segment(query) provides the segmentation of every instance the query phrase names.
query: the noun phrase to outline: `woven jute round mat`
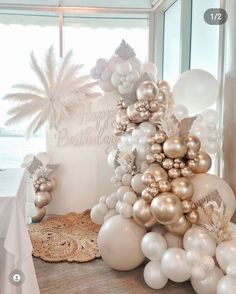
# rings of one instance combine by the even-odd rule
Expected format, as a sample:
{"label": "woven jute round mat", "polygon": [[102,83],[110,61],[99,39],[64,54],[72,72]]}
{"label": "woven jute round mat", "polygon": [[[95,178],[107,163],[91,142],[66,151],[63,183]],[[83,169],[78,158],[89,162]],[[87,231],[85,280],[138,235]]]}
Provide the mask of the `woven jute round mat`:
{"label": "woven jute round mat", "polygon": [[69,213],[63,216],[52,217],[37,224],[31,224],[28,226],[29,232],[33,247],[33,256],[38,257],[45,261],[52,262],[68,261],[69,262],[87,262],[100,257],[97,242],[97,237],[100,227],[92,222],[90,218],[90,211],[88,210],[80,214],[74,213]]}

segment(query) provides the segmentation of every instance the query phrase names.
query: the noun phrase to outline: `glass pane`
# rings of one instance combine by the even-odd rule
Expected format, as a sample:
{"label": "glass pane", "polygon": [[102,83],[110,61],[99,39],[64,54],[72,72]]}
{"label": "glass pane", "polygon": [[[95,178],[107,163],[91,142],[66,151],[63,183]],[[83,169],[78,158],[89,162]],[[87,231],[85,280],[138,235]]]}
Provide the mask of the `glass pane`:
{"label": "glass pane", "polygon": [[204,13],[207,9],[212,8],[216,8],[220,6],[220,0],[210,0],[206,1],[198,0],[193,0],[192,13],[192,28],[191,51],[191,68],[197,68],[206,70],[213,74],[217,78],[218,62],[218,53],[219,31],[219,25],[211,25],[207,24],[204,20]]}
{"label": "glass pane", "polygon": [[[2,97],[12,91],[12,85],[22,83],[35,84],[36,80],[29,66],[30,54],[33,50],[36,56],[41,57],[50,46],[58,47],[58,31],[57,24],[58,22],[56,17],[40,16],[30,16],[24,15],[24,22],[22,22],[22,17],[17,15],[11,15],[9,11],[6,15],[0,14],[0,36],[1,40],[0,53],[0,126],[0,168],[18,167],[22,161],[22,158],[28,153],[34,153],[45,150],[46,146],[45,141],[45,134],[43,131],[36,136],[27,141],[24,136],[24,130],[28,122],[26,122],[6,127],[5,123],[8,117],[6,112],[9,108],[9,102],[3,101]],[[12,18],[15,22],[10,22]]]}
{"label": "glass pane", "polygon": [[147,61],[148,55],[148,22],[147,18],[130,19],[122,18],[112,18],[98,17],[100,18],[73,17],[65,16],[64,21],[64,40],[65,52],[71,49],[73,49],[76,55],[77,61],[86,65],[89,70],[94,66],[97,59],[102,57],[106,58],[110,58],[113,54],[115,50],[119,45],[122,39],[129,43],[134,49],[138,58],[143,61]]}
{"label": "glass pane", "polygon": [[163,78],[169,82],[172,86],[178,78],[180,69],[180,30],[181,8],[181,2],[182,1],[178,0],[169,8],[165,12],[164,35],[164,51]]}

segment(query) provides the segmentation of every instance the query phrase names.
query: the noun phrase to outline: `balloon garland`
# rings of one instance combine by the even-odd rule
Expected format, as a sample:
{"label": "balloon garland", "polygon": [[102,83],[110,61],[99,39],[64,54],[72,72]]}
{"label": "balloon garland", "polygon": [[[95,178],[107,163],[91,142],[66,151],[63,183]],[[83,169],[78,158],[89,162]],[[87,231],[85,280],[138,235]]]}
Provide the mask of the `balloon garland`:
{"label": "balloon garland", "polygon": [[[196,293],[203,294],[211,294],[236,293],[236,238],[232,231],[230,220],[236,208],[236,203],[233,191],[223,179],[206,173],[211,169],[212,160],[208,153],[216,154],[218,146],[217,114],[213,109],[204,110],[215,102],[219,86],[212,75],[203,70],[191,70],[182,74],[171,92],[167,81],[156,81],[156,66],[150,63],[144,65],[136,58],[134,50],[124,40],[110,60],[99,60],[91,72],[94,78],[98,79],[101,87],[105,91],[118,91],[121,97],[118,103],[115,132],[120,138],[116,149],[108,155],[108,164],[116,171],[110,181],[118,188],[109,196],[102,196],[97,204],[91,209],[91,219],[102,226],[97,239],[103,260],[111,267],[118,270],[131,270],[140,265],[146,257],[150,260],[144,268],[144,279],[147,285],[154,289],[162,289],[169,279],[176,282],[190,281]],[[194,108],[202,112],[189,118],[186,106],[192,96],[194,100]],[[173,105],[174,100],[179,105]]]}

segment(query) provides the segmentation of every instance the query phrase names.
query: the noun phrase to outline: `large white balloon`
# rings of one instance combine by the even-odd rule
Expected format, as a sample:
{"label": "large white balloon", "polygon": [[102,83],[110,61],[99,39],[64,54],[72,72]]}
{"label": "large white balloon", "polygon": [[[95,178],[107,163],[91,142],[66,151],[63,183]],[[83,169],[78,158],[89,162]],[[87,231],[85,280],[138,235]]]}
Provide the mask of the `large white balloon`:
{"label": "large white balloon", "polygon": [[236,262],[236,241],[234,238],[233,240],[225,241],[219,244],[216,249],[216,257],[217,261],[222,269],[225,271],[228,265],[233,262]]}
{"label": "large white balloon", "polygon": [[236,292],[236,279],[234,279],[229,276],[223,276],[218,283],[217,288],[217,294],[235,294]]}
{"label": "large white balloon", "polygon": [[170,112],[179,120],[181,120],[186,117],[188,116],[188,110],[185,105],[174,105],[171,109],[170,107]]}
{"label": "large white balloon", "polygon": [[234,193],[228,184],[222,179],[214,175],[206,174],[197,174],[192,177],[191,180],[193,184],[194,188],[194,192],[193,196],[191,200],[195,202],[203,198],[215,190],[217,190],[219,193],[225,204],[230,218],[233,216],[236,206],[236,202]]}
{"label": "large white balloon", "polygon": [[215,254],[216,245],[216,241],[212,238],[204,228],[195,226],[191,228],[185,233],[183,241],[184,247],[186,251],[192,250],[196,250],[198,252],[202,255],[207,255],[214,256]]}
{"label": "large white balloon", "polygon": [[193,69],[183,73],[179,78],[173,88],[173,97],[176,104],[182,104],[187,106],[192,112],[196,113],[212,105],[216,100],[218,95],[219,87],[217,80],[208,72],[203,70],[197,69]]}
{"label": "large white balloon", "polygon": [[106,264],[108,264],[111,268],[122,271],[131,270],[137,267],[143,262],[145,258],[142,252],[141,247],[141,241],[146,232],[146,231],[143,227],[136,225],[132,219],[126,219],[119,215],[111,218],[106,221],[101,228],[98,235],[98,246],[102,257]]}
{"label": "large white balloon", "polygon": [[167,248],[167,243],[163,236],[159,234],[154,232],[149,232],[151,233],[147,233],[143,238],[141,244],[141,246],[143,253],[148,259],[157,261],[161,259],[163,255]]}
{"label": "large white balloon", "polygon": [[[207,272],[206,275],[205,279],[202,280],[196,279],[192,277],[191,279],[191,283],[193,288],[197,294],[216,294],[216,290],[218,281],[222,278],[223,274],[222,270],[220,270],[216,265],[213,270]],[[225,294],[228,294],[226,291]]]}
{"label": "large white balloon", "polygon": [[151,261],[145,266],[144,273],[144,279],[146,283],[150,288],[155,289],[160,289],[164,287],[168,281],[168,278],[164,275],[162,271],[160,262],[158,261]]}
{"label": "large white balloon", "polygon": [[165,275],[171,280],[175,282],[181,282],[185,281],[189,279],[191,274],[191,267],[186,258],[186,253],[184,249],[178,248],[172,247],[174,248],[171,248],[167,249],[162,258],[161,263],[162,270]]}

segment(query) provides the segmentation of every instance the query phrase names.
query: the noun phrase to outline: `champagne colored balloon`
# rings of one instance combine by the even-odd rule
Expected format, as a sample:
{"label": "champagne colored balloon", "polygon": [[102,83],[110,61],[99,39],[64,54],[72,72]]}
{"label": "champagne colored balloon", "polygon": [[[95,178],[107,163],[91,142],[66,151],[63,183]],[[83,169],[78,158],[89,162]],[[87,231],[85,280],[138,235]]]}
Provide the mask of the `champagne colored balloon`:
{"label": "champagne colored balloon", "polygon": [[201,142],[199,138],[198,137],[193,135],[189,135],[189,137],[188,135],[186,139],[187,141],[187,145],[188,149],[192,150],[196,152],[198,152],[199,151],[201,146]]}
{"label": "champagne colored balloon", "polygon": [[46,183],[42,183],[39,188],[40,190],[40,191],[44,192],[47,191],[47,184]]}
{"label": "champagne colored balloon", "polygon": [[187,152],[187,146],[183,138],[179,137],[170,137],[164,142],[163,146],[163,150],[166,156],[167,156],[170,158],[181,158],[185,156]]}
{"label": "champagne colored balloon", "polygon": [[39,222],[45,217],[46,213],[46,208],[44,207],[38,208],[40,207],[36,207],[36,213],[32,218],[32,222]]}
{"label": "champagne colored balloon", "polygon": [[151,227],[157,222],[153,215],[151,214],[150,205],[147,203],[141,198],[134,203],[133,208],[133,218],[136,223],[141,226],[143,226],[147,228],[149,228]]}
{"label": "champagne colored balloon", "polygon": [[[217,285],[219,281],[223,276],[223,272],[216,265],[212,271],[208,271],[207,270],[205,279],[201,280],[191,277],[191,283],[193,288],[197,294],[216,294],[217,289]],[[225,294],[227,293],[228,294],[226,291]]]}
{"label": "champagne colored balloon", "polygon": [[114,269],[122,271],[132,270],[138,266],[143,262],[145,258],[142,252],[141,247],[141,241],[146,232],[146,230],[134,223],[132,219],[126,219],[121,216],[114,216],[106,221],[101,228],[98,235],[98,246],[102,257],[105,263]]}
{"label": "champagne colored balloon", "polygon": [[54,183],[54,182],[50,180],[46,182],[46,191],[49,192],[50,192],[55,188]]}
{"label": "champagne colored balloon", "polygon": [[212,105],[216,101],[218,93],[219,87],[217,80],[208,72],[203,70],[197,69],[193,69],[182,73],[173,88],[173,98],[176,104],[182,104],[187,106],[192,112],[196,113]]}
{"label": "champagne colored balloon", "polygon": [[173,247],[175,248],[171,248],[167,249],[162,258],[161,263],[161,267],[164,274],[165,275],[171,280],[175,282],[183,282],[189,279],[191,274],[191,267],[186,258],[186,253],[183,249]]}
{"label": "champagne colored balloon", "polygon": [[175,223],[178,221],[182,214],[182,206],[181,202],[177,196],[172,193],[166,192],[160,194],[152,200],[151,205],[151,211],[156,220],[162,224],[166,224],[164,225]]}
{"label": "champagne colored balloon", "polygon": [[236,263],[236,239],[232,239],[232,240],[225,241],[219,244],[216,249],[216,258],[218,263],[223,270],[226,271],[227,266],[231,263]]}
{"label": "champagne colored balloon", "polygon": [[144,279],[146,283],[150,288],[155,289],[161,289],[167,284],[168,280],[168,279],[163,273],[161,267],[161,263],[158,261],[149,261],[151,262],[147,263],[144,269]]}
{"label": "champagne colored balloon", "polygon": [[155,182],[155,178],[152,174],[148,173],[145,172],[142,176],[142,180],[143,184],[147,186],[151,186],[151,184]]}
{"label": "champagne colored balloon", "polygon": [[184,249],[188,251],[190,250],[194,250],[198,251],[201,255],[205,255],[214,256],[215,254],[216,247],[216,243],[215,239],[212,238],[204,228],[196,226],[195,226],[191,228],[185,233],[183,241],[184,245]]}
{"label": "champagne colored balloon", "polygon": [[220,196],[224,202],[226,206],[227,212],[230,218],[233,216],[236,206],[236,202],[234,193],[228,184],[222,179],[214,175],[206,174],[195,174],[191,179],[192,183],[194,187],[194,192],[193,196],[191,200],[194,202],[196,202],[205,197],[209,194],[215,190],[217,190],[218,191]]}
{"label": "champagne colored balloon", "polygon": [[182,177],[175,179],[171,182],[171,191],[176,195],[182,200],[189,199],[193,196],[193,185],[189,179]]}
{"label": "champagne colored balloon", "polygon": [[198,157],[197,157],[199,160],[196,168],[192,168],[192,171],[195,173],[205,173],[209,171],[211,167],[212,163],[211,157],[205,152],[203,151],[199,151]]}
{"label": "champagne colored balloon", "polygon": [[127,111],[127,115],[130,120],[135,123],[139,123],[143,121],[144,120],[141,116],[140,112],[138,112],[135,108],[134,104],[132,104],[128,106]]}
{"label": "champagne colored balloon", "polygon": [[170,92],[171,88],[168,82],[164,80],[159,80],[157,83],[158,88],[160,88],[168,92]]}
{"label": "champagne colored balloon", "polygon": [[169,181],[165,180],[162,180],[158,182],[158,186],[160,190],[160,192],[169,192],[171,188],[171,185]]}
{"label": "champagne colored balloon", "polygon": [[141,83],[137,89],[136,93],[138,101],[139,100],[144,100],[151,101],[155,99],[159,92],[159,90],[157,86],[154,82],[150,81],[145,81]]}
{"label": "champagne colored balloon", "polygon": [[164,235],[164,239],[165,238],[167,243],[167,247],[170,248],[176,247],[179,248],[183,248],[183,240],[182,236],[176,235],[169,232],[168,232]]}
{"label": "champagne colored balloon", "polygon": [[183,200],[182,203],[183,213],[187,213],[191,211],[192,207],[192,203],[188,200]]}
{"label": "champagne colored balloon", "polygon": [[36,207],[41,208],[47,205],[51,202],[52,198],[52,195],[46,191],[44,192],[37,192],[35,196],[35,203]]}
{"label": "champagne colored balloon", "polygon": [[146,174],[152,174],[150,175],[154,176],[156,182],[160,181],[161,180],[168,180],[168,175],[166,171],[158,164],[153,164],[144,172],[144,176]]}
{"label": "champagne colored balloon", "polygon": [[155,232],[149,232],[151,233],[147,233],[143,238],[141,242],[141,245],[142,251],[145,256],[146,257],[151,260],[159,261],[160,260],[167,249],[167,244],[165,239],[162,235]]}
{"label": "champagne colored balloon", "polygon": [[131,186],[132,188],[135,192],[140,194],[146,187],[143,183],[142,180],[142,174],[138,173],[140,174],[136,174],[132,179],[131,182]]}
{"label": "champagne colored balloon", "polygon": [[186,219],[184,215],[182,215],[177,222],[169,225],[166,225],[166,228],[170,233],[178,235],[184,235],[187,230],[191,228],[192,224]]}
{"label": "champagne colored balloon", "polygon": [[236,292],[236,279],[233,278],[227,275],[225,276],[223,276],[219,281],[217,285],[217,294],[235,294]]}
{"label": "champagne colored balloon", "polygon": [[116,115],[116,123],[122,123],[123,119],[126,118],[127,118],[127,113],[126,109],[119,109]]}

